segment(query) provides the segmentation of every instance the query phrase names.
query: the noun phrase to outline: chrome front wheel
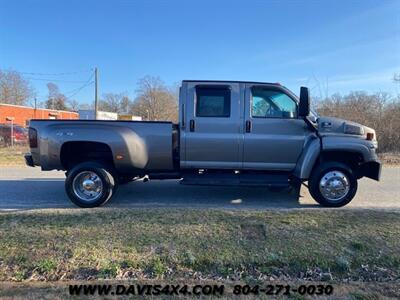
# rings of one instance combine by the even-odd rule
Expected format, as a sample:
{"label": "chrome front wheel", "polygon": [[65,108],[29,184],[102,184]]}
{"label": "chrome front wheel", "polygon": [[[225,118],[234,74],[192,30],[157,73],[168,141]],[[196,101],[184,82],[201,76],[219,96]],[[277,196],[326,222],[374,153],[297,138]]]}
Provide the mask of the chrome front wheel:
{"label": "chrome front wheel", "polygon": [[323,162],[316,166],[311,175],[308,181],[309,190],[312,197],[321,205],[329,207],[340,207],[349,203],[355,195],[358,187],[357,178],[352,168],[341,162],[330,161],[326,162]]}
{"label": "chrome front wheel", "polygon": [[349,193],[350,189],[350,185],[348,177],[342,172],[337,170],[330,171],[321,177],[319,184],[319,189],[324,198],[328,200],[333,202],[340,201]]}

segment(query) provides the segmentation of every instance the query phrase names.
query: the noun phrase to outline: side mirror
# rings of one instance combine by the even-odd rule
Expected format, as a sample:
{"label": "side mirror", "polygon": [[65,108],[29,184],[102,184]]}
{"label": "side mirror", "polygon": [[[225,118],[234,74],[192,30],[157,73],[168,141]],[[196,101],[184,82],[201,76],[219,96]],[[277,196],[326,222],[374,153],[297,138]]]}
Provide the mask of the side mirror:
{"label": "side mirror", "polygon": [[302,117],[307,117],[310,113],[310,104],[309,89],[306,87],[301,87],[300,89],[300,93],[299,112],[299,116]]}

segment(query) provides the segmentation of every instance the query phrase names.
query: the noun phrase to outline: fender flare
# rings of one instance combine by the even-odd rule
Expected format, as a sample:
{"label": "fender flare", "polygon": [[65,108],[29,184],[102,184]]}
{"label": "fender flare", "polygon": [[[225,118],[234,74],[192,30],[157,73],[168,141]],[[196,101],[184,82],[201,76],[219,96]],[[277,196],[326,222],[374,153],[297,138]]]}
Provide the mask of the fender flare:
{"label": "fender flare", "polygon": [[375,151],[373,150],[372,143],[369,141],[354,137],[338,136],[325,136],[321,138],[323,143],[320,143],[320,138],[314,137],[308,138],[305,144],[303,151],[298,160],[293,175],[302,180],[307,180],[311,174],[312,171],[322,154],[336,151],[357,154],[361,156],[364,162],[377,161],[377,157]]}
{"label": "fender flare", "polygon": [[297,162],[294,170],[293,175],[299,179],[304,180],[308,179],[315,164],[321,152],[320,138],[313,135],[306,139],[305,145],[301,154]]}

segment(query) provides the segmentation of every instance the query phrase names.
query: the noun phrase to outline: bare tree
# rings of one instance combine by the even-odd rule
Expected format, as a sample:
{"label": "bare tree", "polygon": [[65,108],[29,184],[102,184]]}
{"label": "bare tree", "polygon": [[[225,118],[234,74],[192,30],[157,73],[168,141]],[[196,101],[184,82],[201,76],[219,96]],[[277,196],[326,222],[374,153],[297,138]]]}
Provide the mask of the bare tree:
{"label": "bare tree", "polygon": [[120,112],[118,113],[129,113],[129,110],[132,103],[131,102],[130,98],[127,96],[123,96],[120,103]]}
{"label": "bare tree", "polygon": [[400,152],[400,99],[392,96],[386,93],[381,93],[369,94],[365,92],[352,92],[344,96],[336,94],[317,102],[317,108],[318,112],[325,116],[331,116],[354,121],[373,128],[377,131],[377,136],[379,144],[378,151],[383,152],[393,151]]}
{"label": "bare tree", "polygon": [[147,76],[141,79],[140,79],[138,83],[137,96],[131,108],[132,113],[141,117],[146,120],[166,120],[176,122],[178,118],[178,107],[176,93],[172,90],[167,88],[163,81],[158,77]]}
{"label": "bare tree", "polygon": [[27,101],[33,98],[35,94],[34,90],[31,86],[28,80],[23,77],[19,72],[11,70],[5,71],[0,70],[0,102],[2,103],[18,105],[27,105]]}
{"label": "bare tree", "polygon": [[126,113],[128,110],[131,102],[128,96],[124,93],[105,93],[99,103],[99,110],[104,111],[119,113]]}
{"label": "bare tree", "polygon": [[63,94],[59,91],[59,87],[55,84],[53,83],[49,83],[47,84],[48,92],[48,99],[45,104],[46,108],[50,109],[59,110],[67,110],[66,102],[66,98],[64,94]]}
{"label": "bare tree", "polygon": [[68,108],[73,111],[77,112],[79,110],[80,106],[80,105],[78,101],[74,99],[69,99],[68,101],[67,99]]}

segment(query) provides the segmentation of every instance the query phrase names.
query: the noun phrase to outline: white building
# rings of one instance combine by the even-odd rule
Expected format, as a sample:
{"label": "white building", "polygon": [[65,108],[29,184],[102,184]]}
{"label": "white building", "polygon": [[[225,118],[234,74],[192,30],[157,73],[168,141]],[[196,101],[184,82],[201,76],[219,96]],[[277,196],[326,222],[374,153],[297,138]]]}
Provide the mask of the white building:
{"label": "white building", "polygon": [[[97,114],[97,119],[100,120],[117,120],[118,118],[118,114],[116,113],[110,112],[98,111]],[[80,110],[78,111],[79,115],[79,119],[86,120],[95,120],[95,111],[93,110]]]}

